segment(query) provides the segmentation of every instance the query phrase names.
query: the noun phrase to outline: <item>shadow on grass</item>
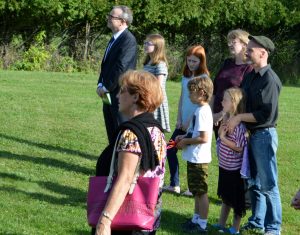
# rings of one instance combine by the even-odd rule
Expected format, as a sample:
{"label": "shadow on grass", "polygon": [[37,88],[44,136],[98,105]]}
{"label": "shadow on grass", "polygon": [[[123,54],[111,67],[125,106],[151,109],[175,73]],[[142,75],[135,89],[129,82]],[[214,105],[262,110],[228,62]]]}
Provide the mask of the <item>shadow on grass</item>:
{"label": "shadow on grass", "polygon": [[9,186],[1,186],[0,191],[12,193],[14,194],[19,193],[32,198],[39,201],[43,201],[49,203],[57,205],[61,205],[78,206],[85,207],[85,205],[81,205],[85,202],[86,194],[87,193],[81,193],[81,198],[77,197],[73,195],[69,195],[66,197],[62,198],[37,192],[31,192],[19,189]]}
{"label": "shadow on grass", "polygon": [[10,136],[0,133],[0,138],[4,138],[5,139],[10,140],[24,144],[37,147],[51,151],[59,152],[61,153],[65,153],[73,155],[77,155],[83,158],[90,160],[95,160],[99,157],[78,151],[65,148],[56,146],[55,147],[47,144],[39,143],[24,139],[23,139],[16,137]]}
{"label": "shadow on grass", "polygon": [[[165,191],[162,193],[166,194],[170,194],[175,196],[179,198],[183,197],[188,198],[192,200],[194,200],[193,197],[194,196],[188,196],[180,194],[176,194],[172,192]],[[210,204],[221,205],[222,203],[221,199],[216,198],[212,197],[209,196],[209,202]]]}
{"label": "shadow on grass", "polygon": [[171,234],[183,234],[183,232],[181,228],[181,224],[185,222],[188,218],[186,215],[179,214],[169,210],[164,210],[163,208],[162,213],[161,222],[161,226],[158,231],[157,233],[160,234],[164,234],[164,232]]}
{"label": "shadow on grass", "polygon": [[[1,186],[0,191],[7,192],[15,194],[16,193],[20,193],[39,201],[43,201],[49,203],[59,205],[80,206],[85,207],[86,198],[87,196],[87,192],[70,186],[64,185],[59,185],[61,184],[45,181],[30,181],[30,183],[35,183],[39,185],[42,189],[46,189],[52,193],[58,194],[58,196],[51,195],[39,192],[31,192],[28,186],[29,190],[19,189],[12,186]],[[3,179],[8,178],[23,181],[27,180],[14,174],[0,173],[0,177]]]}
{"label": "shadow on grass", "polygon": [[22,235],[22,233],[16,233],[4,232],[0,231],[0,235]]}
{"label": "shadow on grass", "polygon": [[24,177],[21,177],[11,173],[6,173],[0,172],[0,178],[2,179],[7,178],[15,180],[23,180],[21,181],[26,180]]}
{"label": "shadow on grass", "polygon": [[91,228],[89,231],[83,230],[76,230],[72,233],[74,234],[81,235],[91,235]]}
{"label": "shadow on grass", "polygon": [[37,157],[35,157],[23,155],[14,154],[6,151],[0,151],[0,157],[3,158],[27,162],[33,162],[31,163],[37,164],[54,167],[58,168],[72,172],[76,172],[81,173],[87,175],[92,175],[94,174],[94,170],[74,164],[66,162],[51,158]]}

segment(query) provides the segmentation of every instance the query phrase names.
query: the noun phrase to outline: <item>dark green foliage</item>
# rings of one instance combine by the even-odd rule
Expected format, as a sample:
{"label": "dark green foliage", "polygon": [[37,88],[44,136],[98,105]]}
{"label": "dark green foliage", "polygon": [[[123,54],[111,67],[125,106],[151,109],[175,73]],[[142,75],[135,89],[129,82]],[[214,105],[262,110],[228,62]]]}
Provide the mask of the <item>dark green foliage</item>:
{"label": "dark green foliage", "polygon": [[[41,49],[43,53],[51,53],[51,58],[40,68],[36,66],[32,69],[39,69],[57,71],[90,71],[98,68],[110,33],[106,26],[106,15],[113,5],[129,5],[134,11],[134,21],[131,29],[136,36],[140,45],[148,33],[157,32],[163,35],[168,43],[168,53],[170,62],[170,78],[176,78],[181,72],[183,53],[189,45],[200,43],[205,47],[208,55],[208,62],[210,71],[215,74],[223,60],[227,56],[226,35],[229,30],[236,28],[242,28],[255,35],[263,34],[271,38],[275,43],[277,49],[271,59],[276,71],[281,74],[284,81],[295,83],[299,74],[298,66],[300,37],[299,33],[300,21],[300,1],[278,0],[184,0],[126,0],[122,1],[90,0],[54,1],[38,0],[0,0],[0,37],[1,43],[0,47],[1,57],[0,67],[11,68],[28,69],[23,66],[19,67],[25,55],[29,56],[27,50]],[[44,31],[43,48],[36,48],[35,36]],[[19,39],[19,44],[12,46],[13,41],[17,35]],[[61,68],[70,64],[73,69]],[[32,56],[39,56],[37,50]],[[142,52],[139,59],[142,60]]]}

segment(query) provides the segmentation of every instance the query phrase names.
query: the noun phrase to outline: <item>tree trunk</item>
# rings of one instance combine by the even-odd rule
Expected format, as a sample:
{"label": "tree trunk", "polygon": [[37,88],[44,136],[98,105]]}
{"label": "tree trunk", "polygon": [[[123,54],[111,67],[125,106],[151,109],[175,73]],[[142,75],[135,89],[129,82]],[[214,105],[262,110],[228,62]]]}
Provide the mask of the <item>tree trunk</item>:
{"label": "tree trunk", "polygon": [[86,22],[86,29],[85,42],[85,46],[84,51],[83,58],[84,62],[87,58],[88,54],[89,41],[90,33],[90,24],[88,20]]}

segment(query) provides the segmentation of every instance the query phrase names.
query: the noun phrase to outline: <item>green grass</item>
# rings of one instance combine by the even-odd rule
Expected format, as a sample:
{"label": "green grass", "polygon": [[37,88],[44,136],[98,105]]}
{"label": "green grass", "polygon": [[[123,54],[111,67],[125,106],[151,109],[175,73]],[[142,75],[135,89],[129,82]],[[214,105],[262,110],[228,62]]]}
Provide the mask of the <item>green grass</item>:
{"label": "green grass", "polygon": [[[86,214],[85,205],[88,177],[93,174],[97,157],[107,142],[101,108],[101,103],[95,92],[97,76],[93,75],[53,73],[0,71],[0,100],[1,104],[0,121],[0,234],[19,235],[52,234],[89,234],[89,228],[86,222]],[[280,186],[283,210],[283,229],[282,234],[300,234],[300,211],[296,211],[289,206],[291,198],[300,185],[299,145],[300,141],[300,88],[284,87],[280,98],[280,116],[278,125],[279,141],[278,159]],[[180,225],[187,218],[192,216],[194,199],[170,194],[163,194],[163,211],[162,226],[157,234],[181,234]],[[209,172],[209,192],[210,202],[209,223],[215,223],[218,218],[220,207],[216,192],[218,170],[216,157],[213,149],[214,156]],[[177,105],[180,89],[180,83],[168,82],[167,89],[170,107],[171,125],[175,125]],[[183,190],[187,188],[185,163],[181,161],[180,169],[181,185]],[[169,184],[169,173],[165,178]],[[243,220],[245,222],[249,212]]]}

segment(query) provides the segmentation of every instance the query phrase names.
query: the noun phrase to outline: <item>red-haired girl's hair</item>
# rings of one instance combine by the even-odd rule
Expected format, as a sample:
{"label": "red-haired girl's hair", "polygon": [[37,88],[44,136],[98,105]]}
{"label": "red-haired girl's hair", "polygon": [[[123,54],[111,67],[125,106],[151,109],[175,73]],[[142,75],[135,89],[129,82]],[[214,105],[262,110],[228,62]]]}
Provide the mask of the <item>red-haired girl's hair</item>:
{"label": "red-haired girl's hair", "polygon": [[206,59],[205,49],[200,45],[196,45],[189,47],[187,50],[185,58],[185,64],[183,70],[183,74],[185,77],[189,77],[193,76],[192,71],[190,71],[187,65],[187,60],[186,62],[187,57],[193,55],[200,59],[200,64],[198,69],[194,72],[194,76],[198,76],[202,74],[206,74],[209,76],[210,74],[207,68]]}

